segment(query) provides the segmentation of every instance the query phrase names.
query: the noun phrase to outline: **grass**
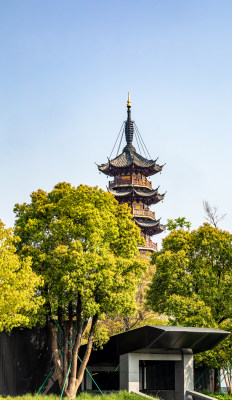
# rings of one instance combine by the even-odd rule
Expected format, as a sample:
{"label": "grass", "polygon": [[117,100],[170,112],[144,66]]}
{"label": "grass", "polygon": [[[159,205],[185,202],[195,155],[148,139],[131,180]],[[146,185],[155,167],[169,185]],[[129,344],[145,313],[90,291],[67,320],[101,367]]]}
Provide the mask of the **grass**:
{"label": "grass", "polygon": [[[34,394],[36,395],[27,394],[26,395],[20,396],[8,396],[4,397],[0,396],[0,400],[4,400],[8,399],[11,400],[59,400],[61,396],[53,395],[45,395],[47,396],[40,395]],[[142,397],[138,395],[133,393],[129,393],[126,391],[121,391],[117,393],[113,393],[104,395],[104,400],[139,400],[143,399]],[[84,392],[79,395],[75,399],[82,400],[102,400],[103,396],[102,395],[98,395],[86,393]],[[63,400],[67,400],[67,398],[63,396]],[[229,400],[232,400],[232,396]],[[222,400],[226,400],[228,399],[225,399]]]}
{"label": "grass", "polygon": [[224,394],[216,393],[212,393],[206,392],[208,393],[204,393],[211,397],[215,398],[219,400],[232,400],[232,395],[226,393]]}

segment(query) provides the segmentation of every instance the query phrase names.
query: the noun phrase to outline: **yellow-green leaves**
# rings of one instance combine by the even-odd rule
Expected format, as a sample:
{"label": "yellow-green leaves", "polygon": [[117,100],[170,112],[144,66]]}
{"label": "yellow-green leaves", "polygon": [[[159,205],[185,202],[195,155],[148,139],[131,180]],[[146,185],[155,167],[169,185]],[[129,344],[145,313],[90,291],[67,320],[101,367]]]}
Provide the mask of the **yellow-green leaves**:
{"label": "yellow-green leaves", "polygon": [[14,244],[19,240],[15,238],[14,239],[12,230],[9,229],[5,229],[3,224],[0,220],[0,332],[4,330],[8,330],[18,326],[27,326],[33,323],[36,319],[36,315],[40,306],[43,304],[43,300],[39,294],[38,288],[42,285],[43,281],[42,278],[37,276],[31,269],[31,260],[28,258],[20,259],[16,252]]}
{"label": "yellow-green leaves", "polygon": [[[86,366],[91,352],[94,336],[98,345],[102,344],[107,338],[107,331],[102,325],[97,323],[102,317],[109,316],[117,313],[130,315],[135,309],[135,293],[139,279],[144,268],[143,264],[136,258],[138,254],[137,247],[140,241],[140,232],[133,221],[130,209],[126,206],[120,206],[112,195],[100,189],[81,185],[77,188],[65,183],[60,183],[49,193],[39,190],[31,195],[31,203],[15,206],[16,218],[15,231],[21,240],[17,245],[18,254],[31,257],[33,269],[43,277],[44,283],[43,294],[46,300],[44,310],[50,330],[55,368],[61,390],[65,381],[67,385],[65,394],[73,398],[83,377],[83,367],[77,371],[77,358],[81,340],[85,340],[87,344],[82,366]],[[64,334],[61,341],[64,351],[62,368],[57,357],[57,347],[56,332],[54,321],[58,322]],[[67,340],[74,342],[71,354],[72,365],[67,383],[67,364],[70,359],[70,350],[67,345]]]}
{"label": "yellow-green leaves", "polygon": [[[204,301],[205,307],[210,307],[211,316],[208,321],[214,320],[217,325],[222,320],[229,318],[231,314],[232,300],[231,294],[232,282],[232,236],[231,234],[212,227],[208,224],[205,224],[197,230],[191,232],[180,230],[174,230],[163,240],[163,250],[155,255],[156,273],[149,294],[149,301],[155,310],[163,312],[165,310],[171,315],[175,315],[174,311],[169,309],[171,306],[171,296],[175,295],[182,296],[183,300],[194,297],[195,304],[198,298],[200,302]],[[179,311],[175,317],[178,323],[178,318],[183,319]]]}
{"label": "yellow-green leaves", "polygon": [[81,185],[77,188],[65,183],[60,183],[49,193],[39,190],[31,194],[31,203],[15,206],[16,222],[15,230],[22,240],[16,245],[19,252],[32,258],[34,270],[41,274],[45,280],[46,296],[54,315],[59,304],[65,309],[70,302],[76,302],[78,293],[82,299],[82,313],[90,317],[96,314],[119,312],[131,312],[134,308],[134,295],[139,278],[145,266],[137,260],[138,251],[137,247],[140,241],[140,232],[132,220],[131,212],[127,206],[119,205],[112,195],[100,189]]}
{"label": "yellow-green leaves", "polygon": [[[148,302],[156,312],[166,313],[170,318],[170,323],[190,326],[209,327],[222,329],[225,323],[232,328],[231,311],[232,313],[232,234],[212,227],[208,224],[205,224],[197,230],[191,232],[182,230],[173,230],[163,241],[163,248],[161,252],[155,254],[153,261],[156,266],[156,271],[148,296]],[[211,365],[217,365],[217,351],[210,353],[211,361]],[[223,353],[232,356],[231,346]],[[225,342],[221,345],[225,347]]]}

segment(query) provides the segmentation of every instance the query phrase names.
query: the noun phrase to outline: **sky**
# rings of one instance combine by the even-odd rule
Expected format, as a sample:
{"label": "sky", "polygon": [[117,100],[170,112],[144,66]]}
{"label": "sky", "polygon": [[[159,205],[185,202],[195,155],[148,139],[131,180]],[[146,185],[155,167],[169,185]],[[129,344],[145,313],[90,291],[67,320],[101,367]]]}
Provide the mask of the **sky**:
{"label": "sky", "polygon": [[[163,224],[170,218],[186,217],[195,229],[204,222],[203,200],[207,200],[212,206],[217,206],[219,215],[226,213],[226,217],[218,224],[220,228],[232,231],[231,173],[232,130],[232,0],[82,0],[0,0],[0,219],[9,227],[14,225],[14,203],[30,202],[30,194],[40,188],[49,191],[59,182],[66,181],[77,187],[81,183],[106,189],[108,182],[107,176],[99,174],[96,164],[106,163],[122,124],[126,117],[127,94],[130,90],[133,117],[152,158],[165,165],[162,172],[152,177],[153,187],[160,186],[160,193],[167,192],[164,200],[152,208]],[[152,238],[160,243],[164,234]]]}

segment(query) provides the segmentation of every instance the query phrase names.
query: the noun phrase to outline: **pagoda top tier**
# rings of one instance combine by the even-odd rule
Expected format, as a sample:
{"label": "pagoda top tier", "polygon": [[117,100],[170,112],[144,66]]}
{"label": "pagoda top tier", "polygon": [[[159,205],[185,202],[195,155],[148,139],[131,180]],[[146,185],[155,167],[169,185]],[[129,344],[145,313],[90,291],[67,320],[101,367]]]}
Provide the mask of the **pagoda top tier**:
{"label": "pagoda top tier", "polygon": [[131,120],[131,105],[128,93],[127,110],[127,119],[124,123],[124,130],[125,134],[126,144],[121,154],[113,159],[108,159],[108,162],[104,164],[98,165],[99,171],[109,176],[113,176],[120,175],[123,173],[140,173],[144,176],[150,176],[162,171],[163,166],[161,166],[156,163],[157,159],[155,160],[145,158],[141,154],[137,153],[135,148],[132,144],[134,135],[135,125],[134,121]]}

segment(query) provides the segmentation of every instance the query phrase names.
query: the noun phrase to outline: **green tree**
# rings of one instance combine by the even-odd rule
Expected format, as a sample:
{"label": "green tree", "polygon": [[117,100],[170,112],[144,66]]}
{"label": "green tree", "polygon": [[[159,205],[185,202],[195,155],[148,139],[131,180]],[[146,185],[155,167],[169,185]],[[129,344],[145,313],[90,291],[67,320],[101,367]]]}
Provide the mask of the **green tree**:
{"label": "green tree", "polygon": [[[208,327],[231,330],[232,324],[232,235],[228,232],[213,228],[209,224],[205,224],[197,230],[191,232],[182,230],[173,230],[163,241],[163,247],[161,251],[153,255],[153,262],[156,266],[156,271],[148,295],[148,302],[154,311],[168,315],[170,324],[191,326]],[[213,351],[200,354],[196,360],[199,364],[204,363],[210,367],[217,367],[225,365],[232,357],[232,341],[230,337]]]}
{"label": "green tree", "polygon": [[105,320],[103,323],[109,330],[111,335],[113,335],[132,330],[142,326],[149,325],[167,325],[167,317],[153,312],[150,307],[147,307],[146,300],[146,294],[155,272],[155,266],[150,264],[149,260],[143,258],[143,262],[147,262],[147,271],[143,274],[141,282],[138,285],[137,290],[135,295],[136,307],[135,313],[131,315],[121,315],[117,314]]}
{"label": "green tree", "polygon": [[[106,339],[106,333],[99,321],[117,312],[128,315],[135,311],[135,291],[144,267],[143,263],[137,258],[138,254],[137,247],[140,241],[140,232],[132,220],[131,212],[127,205],[119,205],[112,195],[100,189],[85,186],[73,187],[67,183],[59,183],[49,194],[42,190],[32,193],[30,204],[15,205],[16,219],[15,231],[21,240],[18,244],[18,251],[22,254],[31,256],[34,270],[43,276],[45,283],[43,294],[46,299],[44,311],[50,332],[54,365],[60,388],[62,389],[66,378],[64,394],[70,398],[74,398],[81,381],[92,350],[94,338],[99,343]],[[60,354],[57,342],[57,333],[56,324],[63,330],[63,363],[61,363]],[[80,346],[85,339],[86,348],[82,363],[77,368],[77,360]]]}
{"label": "green tree", "polygon": [[170,231],[176,229],[182,229],[187,228],[185,229],[190,230],[191,226],[191,223],[188,221],[187,221],[185,217],[179,217],[179,218],[172,220],[174,219],[168,219],[167,224],[167,229]]}
{"label": "green tree", "polygon": [[17,240],[13,235],[13,230],[5,228],[1,220],[0,223],[0,333],[4,330],[10,330],[15,327],[24,326],[30,326],[36,322],[37,313],[44,300],[38,294],[38,287],[43,283],[41,278],[34,273],[31,268],[31,262],[29,258],[20,259],[16,252],[15,244]]}

